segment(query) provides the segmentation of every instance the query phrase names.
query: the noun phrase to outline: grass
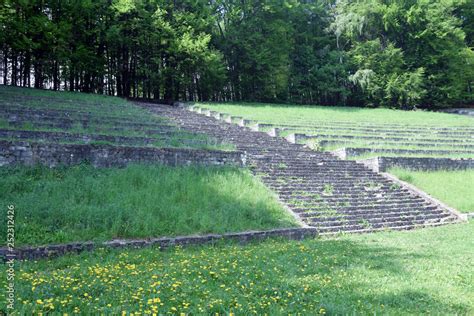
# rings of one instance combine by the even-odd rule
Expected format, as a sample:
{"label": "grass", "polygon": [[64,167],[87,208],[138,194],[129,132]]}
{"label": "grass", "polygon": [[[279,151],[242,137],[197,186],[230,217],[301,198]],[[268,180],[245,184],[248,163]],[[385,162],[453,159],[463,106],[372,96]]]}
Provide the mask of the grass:
{"label": "grass", "polygon": [[[57,91],[45,90],[7,86],[0,85],[0,99],[4,107],[44,109],[69,110],[73,115],[76,113],[86,113],[94,115],[106,115],[118,118],[137,118],[138,121],[145,119],[149,121],[153,120],[146,110],[131,105],[131,103],[121,98],[102,95],[73,92]],[[160,120],[157,116],[155,119]]]}
{"label": "grass", "polygon": [[[228,244],[161,251],[157,249],[131,250],[122,252],[106,250],[49,260],[18,263],[15,286],[17,302],[16,311],[20,314],[47,312],[94,314],[146,313],[169,314],[209,314],[264,315],[298,314],[307,315],[321,314],[336,315],[405,315],[410,314],[469,315],[474,313],[474,268],[470,263],[474,261],[474,223],[405,232],[388,232],[366,235],[352,235],[298,242],[274,240],[243,246]],[[6,282],[6,278],[2,278],[0,284]]]}
{"label": "grass", "polygon": [[424,111],[405,111],[379,108],[373,109],[349,107],[298,106],[275,104],[249,103],[200,103],[196,105],[213,110],[238,116],[242,116],[246,119],[255,120],[264,123],[297,125],[299,123],[308,126],[314,126],[314,122],[332,123],[336,121],[344,123],[373,124],[388,125],[393,124],[417,128],[429,126],[432,127],[472,127],[473,119],[466,116]]}
{"label": "grass", "polygon": [[[72,167],[52,169],[37,167],[0,168],[0,205],[15,205],[17,245],[32,245],[89,240],[104,240],[118,237],[125,238],[177,235],[187,235],[197,233],[217,233],[296,226],[293,219],[276,200],[270,191],[247,171],[233,168],[173,167],[136,165],[121,169],[96,169],[86,164]],[[1,221],[0,226],[1,235],[6,237],[6,221]]]}
{"label": "grass", "polygon": [[474,212],[474,170],[454,171],[417,171],[395,168],[388,171],[400,179],[410,183],[461,212]]}
{"label": "grass", "polygon": [[[4,86],[0,86],[0,109],[27,113],[28,110],[42,111],[47,116],[28,121],[28,117],[21,125],[10,124],[7,119],[11,115],[6,112],[2,118],[0,112],[0,128],[12,130],[43,131],[63,131],[85,135],[92,135],[96,134],[116,136],[129,136],[153,138],[159,138],[153,145],[157,147],[167,147],[232,150],[236,148],[228,144],[223,144],[210,137],[182,131],[174,124],[165,118],[153,115],[148,111],[120,98],[92,94],[52,91]],[[65,120],[69,122],[73,120],[72,126],[65,128],[58,128],[57,124]],[[64,110],[64,114],[49,114],[50,110]],[[90,117],[87,126],[83,126],[80,121]],[[147,126],[129,125],[124,123],[147,124]],[[164,137],[155,131],[168,132]],[[138,146],[143,145],[138,142]]]}

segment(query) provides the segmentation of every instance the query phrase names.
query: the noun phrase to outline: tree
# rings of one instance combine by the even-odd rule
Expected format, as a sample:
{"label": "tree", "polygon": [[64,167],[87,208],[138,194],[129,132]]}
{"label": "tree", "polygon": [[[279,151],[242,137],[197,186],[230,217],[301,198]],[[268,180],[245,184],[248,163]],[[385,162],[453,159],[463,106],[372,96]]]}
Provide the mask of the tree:
{"label": "tree", "polygon": [[[406,106],[412,106],[417,104],[443,106],[449,104],[458,104],[464,102],[473,78],[470,71],[459,76],[459,65],[471,62],[471,52],[464,41],[465,35],[461,27],[461,21],[453,14],[459,3],[451,0],[436,1],[432,0],[409,0],[388,2],[380,0],[372,0],[352,2],[347,0],[338,3],[336,18],[332,28],[338,36],[342,35],[351,41],[349,52],[353,58],[354,66],[352,80],[360,86],[363,81],[371,81],[364,89],[370,104],[394,105],[403,106],[400,101],[407,102]],[[411,90],[402,93],[406,88]]]}

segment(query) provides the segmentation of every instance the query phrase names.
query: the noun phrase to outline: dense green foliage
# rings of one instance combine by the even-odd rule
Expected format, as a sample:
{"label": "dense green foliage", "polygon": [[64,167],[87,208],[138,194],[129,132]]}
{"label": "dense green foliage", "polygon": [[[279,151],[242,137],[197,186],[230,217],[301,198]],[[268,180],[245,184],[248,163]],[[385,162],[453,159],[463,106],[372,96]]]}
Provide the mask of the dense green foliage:
{"label": "dense green foliage", "polygon": [[[318,314],[337,315],[409,315],[416,314],[471,315],[474,311],[474,275],[471,263],[474,259],[473,244],[474,223],[406,232],[389,232],[361,235],[351,235],[328,239],[299,241],[281,241],[275,240],[244,246],[230,245],[197,247],[162,251],[155,249],[120,251],[102,251],[35,262],[19,263],[16,275],[15,291],[17,300],[16,311],[20,314],[54,313],[103,314],[174,314],[193,314],[276,315],[291,314],[314,315]],[[0,286],[6,286],[6,278],[0,278]],[[0,267],[0,274],[4,274],[5,265]]]}
{"label": "dense green foliage", "polygon": [[474,212],[474,184],[474,170],[443,171],[417,171],[395,168],[390,170],[390,172],[402,180],[410,183],[450,206],[462,212]]}
{"label": "dense green foliage", "polygon": [[416,106],[446,106],[472,103],[474,75],[473,30],[474,11],[472,1],[464,0],[343,0],[339,1],[323,0],[236,1],[230,0],[102,0],[98,1],[6,0],[0,6],[0,52],[3,68],[2,83],[7,84],[95,92],[130,97],[142,97],[166,100],[201,100],[270,101],[332,105],[378,105],[408,108]]}
{"label": "dense green foliage", "polygon": [[[199,168],[185,167],[175,168],[160,166],[131,166],[124,169],[95,169],[89,166],[83,165],[66,168],[21,167],[0,169],[0,201],[2,205],[14,204],[16,209],[16,224],[17,244],[39,244],[91,240],[105,240],[115,238],[125,238],[179,235],[188,235],[196,233],[218,233],[242,231],[252,229],[267,229],[277,227],[290,227],[295,225],[294,219],[282,207],[268,190],[247,171],[230,168]],[[6,220],[0,223],[0,233],[6,235]]]}

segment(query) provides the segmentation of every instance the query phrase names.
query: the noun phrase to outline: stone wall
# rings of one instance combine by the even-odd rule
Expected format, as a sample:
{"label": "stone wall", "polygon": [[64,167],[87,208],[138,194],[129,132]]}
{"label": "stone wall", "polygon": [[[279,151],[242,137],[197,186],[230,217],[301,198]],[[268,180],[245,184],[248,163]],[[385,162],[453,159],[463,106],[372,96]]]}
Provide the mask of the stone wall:
{"label": "stone wall", "polygon": [[185,165],[222,165],[243,166],[245,163],[245,157],[244,153],[235,151],[231,152],[211,150],[168,148],[136,147],[113,146],[109,145],[69,144],[52,144],[28,142],[6,141],[0,141],[0,166],[5,166],[18,164],[27,165],[32,165],[39,164],[51,167],[62,165],[72,165],[84,162],[88,162],[97,167],[123,167],[131,163],[159,163],[172,166]]}
{"label": "stone wall", "polygon": [[164,249],[174,246],[181,246],[205,244],[211,244],[223,241],[237,242],[243,244],[250,242],[255,241],[278,237],[291,240],[300,240],[304,238],[313,237],[317,237],[317,228],[299,228],[277,229],[262,231],[249,231],[237,233],[229,233],[221,235],[212,234],[208,235],[198,236],[167,237],[132,240],[114,240],[102,243],[82,242],[34,247],[26,247],[14,249],[0,248],[0,260],[16,259],[21,260],[27,259],[31,260],[58,256],[70,253],[79,253],[85,251],[90,251],[99,248],[140,248],[154,246]]}
{"label": "stone wall", "polygon": [[358,162],[363,164],[375,172],[386,172],[389,168],[398,167],[414,170],[457,170],[470,169],[474,168],[474,159],[464,158],[428,158],[406,157],[377,157],[373,158],[358,160]]}

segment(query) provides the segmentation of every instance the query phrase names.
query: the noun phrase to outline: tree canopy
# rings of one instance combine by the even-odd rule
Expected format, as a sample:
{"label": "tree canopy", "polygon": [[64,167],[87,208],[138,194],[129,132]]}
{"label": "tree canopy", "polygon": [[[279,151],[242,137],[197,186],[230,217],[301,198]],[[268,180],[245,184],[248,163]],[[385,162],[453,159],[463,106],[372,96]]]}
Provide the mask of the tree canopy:
{"label": "tree canopy", "polygon": [[345,0],[103,0],[4,0],[0,6],[0,34],[1,82],[5,84],[108,94],[129,97],[153,98],[166,101],[181,100],[258,101],[334,105],[386,106],[402,108],[456,106],[474,103],[474,24],[474,2],[466,0]]}

